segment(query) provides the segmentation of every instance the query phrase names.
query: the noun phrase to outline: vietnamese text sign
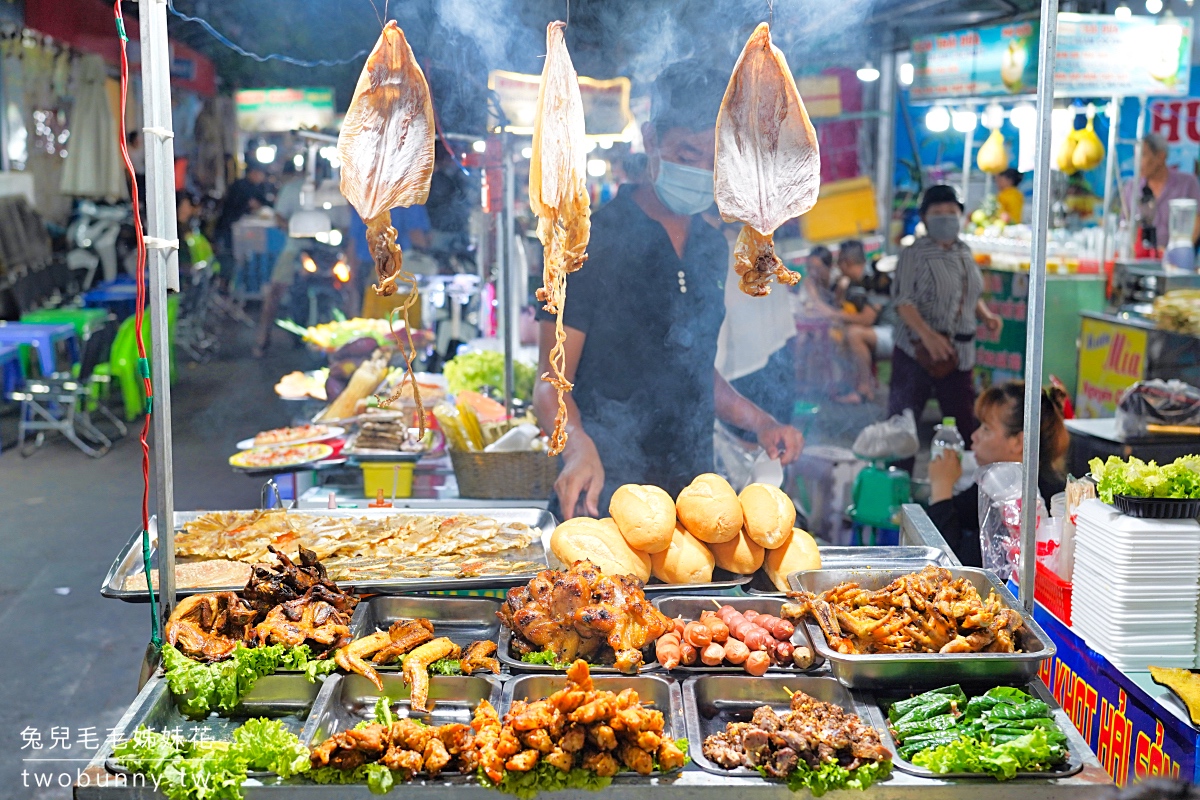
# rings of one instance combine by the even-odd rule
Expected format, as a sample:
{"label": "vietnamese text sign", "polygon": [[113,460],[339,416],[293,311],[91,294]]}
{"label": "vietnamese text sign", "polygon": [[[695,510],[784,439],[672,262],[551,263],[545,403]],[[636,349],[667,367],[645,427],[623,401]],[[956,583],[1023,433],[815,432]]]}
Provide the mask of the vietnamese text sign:
{"label": "vietnamese text sign", "polygon": [[1191,18],[1138,16],[1119,18],[1113,16],[1059,13],[1055,79],[1055,94],[1061,96],[1090,96],[1187,95],[1190,74],[1193,24]]}
{"label": "vietnamese text sign", "polygon": [[1075,405],[1076,413],[1080,418],[1105,418],[1114,416],[1117,401],[1124,389],[1144,378],[1146,367],[1147,333],[1142,329],[1087,317],[1082,317],[1077,397]]}
{"label": "vietnamese text sign", "polygon": [[1037,23],[1028,21],[956,31],[914,39],[912,47],[914,71],[914,79],[911,89],[912,99],[927,100],[942,98],[1000,96],[1035,92],[1037,75]]}
{"label": "vietnamese text sign", "polygon": [[329,127],[334,121],[334,93],[332,87],[284,88],[246,89],[237,91],[235,96],[237,123],[240,130],[252,132],[278,132],[295,130],[300,128],[317,129]]}

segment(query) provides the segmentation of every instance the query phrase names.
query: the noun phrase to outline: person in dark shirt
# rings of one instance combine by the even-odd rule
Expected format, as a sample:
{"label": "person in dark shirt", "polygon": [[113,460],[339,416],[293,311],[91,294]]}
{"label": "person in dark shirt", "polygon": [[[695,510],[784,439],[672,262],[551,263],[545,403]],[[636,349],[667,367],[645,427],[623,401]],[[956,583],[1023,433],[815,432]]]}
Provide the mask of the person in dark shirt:
{"label": "person in dark shirt", "polygon": [[[982,567],[978,504],[979,488],[975,482],[959,494],[953,494],[953,487],[963,473],[958,453],[944,451],[929,467],[931,490],[929,517],[965,566]],[[1024,381],[1012,381],[988,388],[976,401],[975,412],[980,424],[972,435],[972,448],[979,468],[998,462],[1019,462],[1022,458],[1023,439]],[[1064,392],[1053,386],[1041,391],[1040,463],[1038,474],[1038,489],[1048,508],[1053,495],[1065,490],[1063,464],[1069,443],[1069,435],[1063,422]]]}
{"label": "person in dark shirt", "polygon": [[251,165],[244,177],[234,181],[227,189],[223,199],[222,210],[215,227],[215,236],[222,247],[232,250],[231,232],[233,224],[249,213],[270,204],[270,187],[266,182],[266,172],[260,165]]}
{"label": "person in dark shirt", "polygon": [[[568,439],[550,510],[561,519],[582,515],[600,516],[616,487],[626,483],[654,484],[675,496],[698,474],[712,471],[714,417],[755,434],[770,456],[789,463],[798,457],[804,441],[799,431],[774,419],[733,390],[715,370],[717,339],[723,318],[728,249],[723,235],[700,216],[713,205],[714,124],[728,77],[687,61],[668,67],[655,82],[650,121],[642,129],[648,159],[647,182],[622,186],[617,196],[593,216],[587,263],[568,277],[567,300],[562,312],[566,333],[566,376],[575,389],[566,395]],[[533,401],[542,428],[552,429],[558,406],[554,387],[539,380]],[[549,354],[555,339],[553,315],[539,310],[540,374],[549,371]]]}
{"label": "person in dark shirt", "polygon": [[435,168],[431,177],[429,196],[424,206],[428,215],[428,221],[434,235],[434,246],[447,250],[453,238],[468,235],[471,209],[479,203],[479,189],[472,186],[472,181],[439,140],[435,146]]}

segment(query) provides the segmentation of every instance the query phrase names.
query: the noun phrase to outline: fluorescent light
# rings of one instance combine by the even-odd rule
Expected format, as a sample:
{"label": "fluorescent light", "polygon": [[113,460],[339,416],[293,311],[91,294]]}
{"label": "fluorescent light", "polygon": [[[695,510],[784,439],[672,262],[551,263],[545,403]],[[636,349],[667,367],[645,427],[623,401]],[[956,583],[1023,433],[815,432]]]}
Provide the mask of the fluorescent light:
{"label": "fluorescent light", "polygon": [[329,230],[328,236],[330,245],[336,247],[342,243],[343,237],[340,231],[336,229]]}
{"label": "fluorescent light", "polygon": [[913,83],[915,74],[914,65],[910,62],[904,62],[899,65],[899,77],[900,83],[907,86]]}
{"label": "fluorescent light", "polygon": [[1022,129],[1036,125],[1036,109],[1032,104],[1025,102],[1014,106],[1009,115],[1009,119],[1015,128]]}
{"label": "fluorescent light", "polygon": [[305,156],[299,153],[294,156],[292,160],[294,167],[298,170],[303,169],[305,161]]}
{"label": "fluorescent light", "polygon": [[1145,6],[1146,10],[1149,14],[1158,14],[1163,8],[1163,0],[1146,0]]}
{"label": "fluorescent light", "polygon": [[950,126],[951,119],[949,111],[943,106],[935,106],[927,112],[925,119],[925,124],[928,130],[937,133],[945,132]]}
{"label": "fluorescent light", "polygon": [[324,210],[330,210],[332,207],[332,203],[330,202],[325,202],[322,206]]}
{"label": "fluorescent light", "polygon": [[966,133],[975,129],[978,122],[978,116],[974,111],[964,110],[956,110],[952,112],[952,124],[956,132]]}
{"label": "fluorescent light", "polygon": [[863,67],[857,70],[856,74],[859,80],[865,82],[873,82],[879,79],[881,73],[868,61]]}
{"label": "fluorescent light", "polygon": [[1117,18],[1130,18],[1132,15],[1132,10],[1124,1],[1118,5],[1114,11],[1114,16]]}
{"label": "fluorescent light", "polygon": [[611,149],[613,146],[613,141],[610,139],[603,139],[599,141],[599,145],[601,149]]}
{"label": "fluorescent light", "polygon": [[262,164],[269,164],[274,162],[276,155],[276,147],[273,145],[259,145],[255,151],[255,157],[258,162]]}
{"label": "fluorescent light", "polygon": [[601,159],[588,159],[586,168],[589,176],[599,178],[605,176],[608,167],[607,162]]}
{"label": "fluorescent light", "polygon": [[484,153],[487,146],[485,140],[477,140],[472,143],[472,150],[476,153]]}
{"label": "fluorescent light", "polygon": [[998,103],[992,103],[985,108],[982,115],[981,120],[984,127],[992,130],[1002,127],[1004,120],[1004,110]]}
{"label": "fluorescent light", "polygon": [[521,156],[526,159],[532,159],[532,147],[524,147],[521,151]]}

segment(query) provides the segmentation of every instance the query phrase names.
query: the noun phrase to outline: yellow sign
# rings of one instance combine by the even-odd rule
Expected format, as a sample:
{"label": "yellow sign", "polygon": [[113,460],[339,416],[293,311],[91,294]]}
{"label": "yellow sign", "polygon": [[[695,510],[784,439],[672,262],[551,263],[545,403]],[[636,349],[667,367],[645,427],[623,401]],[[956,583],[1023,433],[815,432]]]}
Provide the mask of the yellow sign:
{"label": "yellow sign", "polygon": [[814,118],[826,118],[839,116],[842,112],[840,81],[838,75],[809,75],[797,77],[796,81],[798,90],[803,100],[808,114]]}
{"label": "yellow sign", "polygon": [[1083,418],[1114,417],[1117,401],[1124,390],[1144,378],[1146,366],[1147,333],[1140,328],[1084,317],[1082,323],[1077,397],[1075,407],[1076,416]]}
{"label": "yellow sign", "polygon": [[[627,129],[635,121],[629,107],[631,86],[629,79],[622,77],[602,80],[580,76],[578,80],[584,109],[586,134],[590,136],[629,139]],[[494,70],[489,75],[489,88],[498,94],[500,107],[507,119],[507,131],[519,135],[532,135],[541,76]],[[489,127],[496,128],[500,123],[493,110],[489,115]]]}

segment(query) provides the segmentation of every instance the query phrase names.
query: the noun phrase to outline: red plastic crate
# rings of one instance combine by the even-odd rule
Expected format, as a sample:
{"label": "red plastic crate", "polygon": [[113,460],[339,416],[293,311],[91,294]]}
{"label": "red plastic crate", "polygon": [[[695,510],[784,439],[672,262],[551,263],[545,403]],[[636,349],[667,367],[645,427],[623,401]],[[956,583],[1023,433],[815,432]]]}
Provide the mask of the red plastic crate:
{"label": "red plastic crate", "polygon": [[1035,596],[1038,602],[1067,626],[1071,626],[1071,616],[1073,584],[1059,577],[1056,573],[1039,563],[1037,567],[1035,590]]}

